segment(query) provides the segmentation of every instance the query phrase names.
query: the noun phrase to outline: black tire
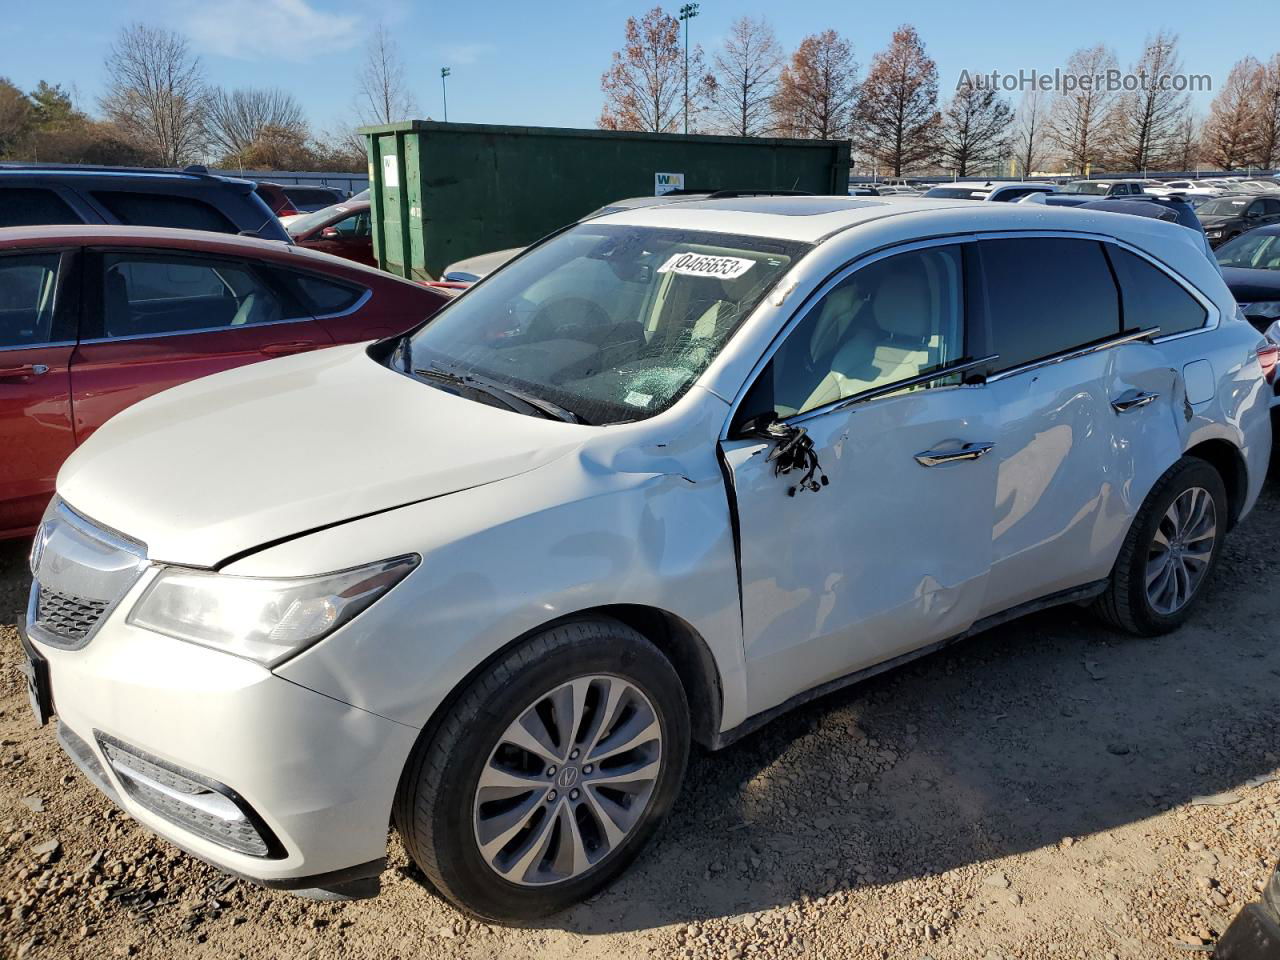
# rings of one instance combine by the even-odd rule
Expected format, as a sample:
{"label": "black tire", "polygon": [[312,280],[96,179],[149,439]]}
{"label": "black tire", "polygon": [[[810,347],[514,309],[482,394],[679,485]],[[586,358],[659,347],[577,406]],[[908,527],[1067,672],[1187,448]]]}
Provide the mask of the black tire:
{"label": "black tire", "polygon": [[[407,850],[436,891],[461,908],[486,919],[519,924],[566,908],[602,889],[630,864],[666,818],[679,792],[689,753],[690,725],[688,705],[679,677],[666,657],[640,633],[612,619],[594,619],[568,622],[528,638],[489,666],[469,684],[418,741],[400,782],[393,817]],[[524,886],[505,880],[482,858],[473,825],[473,803],[480,776],[500,737],[528,706],[547,691],[576,677],[611,674],[639,687],[653,705],[662,733],[661,762],[648,807],[623,841],[603,859],[579,875],[550,885]]]}
{"label": "black tire", "polygon": [[[1155,484],[1132,523],[1114,566],[1107,590],[1095,601],[1095,609],[1104,621],[1117,628],[1139,636],[1158,636],[1174,630],[1187,620],[1200,602],[1217,565],[1225,537],[1228,520],[1228,504],[1224,482],[1218,472],[1209,462],[1187,455],[1174,464]],[[1211,495],[1216,513],[1217,532],[1206,570],[1188,601],[1171,614],[1163,614],[1155,609],[1148,597],[1146,585],[1146,570],[1149,554],[1159,525],[1175,499],[1192,487],[1201,487]]]}

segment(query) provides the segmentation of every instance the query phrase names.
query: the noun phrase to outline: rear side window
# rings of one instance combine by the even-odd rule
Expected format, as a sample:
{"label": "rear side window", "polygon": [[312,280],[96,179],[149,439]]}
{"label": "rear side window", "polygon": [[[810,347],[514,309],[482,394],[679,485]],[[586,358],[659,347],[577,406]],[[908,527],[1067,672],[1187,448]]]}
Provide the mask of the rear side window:
{"label": "rear side window", "polygon": [[38,188],[0,188],[0,227],[75,224],[81,223],[82,219],[52,190]]}
{"label": "rear side window", "polygon": [[177,334],[275,322],[289,318],[288,306],[275,291],[249,266],[231,261],[162,254],[107,253],[103,255],[102,315],[107,338]]}
{"label": "rear side window", "polygon": [[0,257],[0,350],[40,345],[51,342],[55,303],[55,293],[60,256],[57,252],[39,254]]}
{"label": "rear side window", "polygon": [[203,201],[187,197],[150,193],[119,191],[95,191],[93,195],[121,224],[130,225],[191,229],[217,232],[236,233],[238,228],[215,207]]}
{"label": "rear side window", "polygon": [[323,278],[309,274],[290,271],[280,271],[295,291],[299,299],[310,311],[313,315],[322,316],[343,312],[353,307],[366,291],[364,287]]}
{"label": "rear side window", "polygon": [[975,356],[998,354],[992,373],[1047,358],[1115,336],[1120,332],[1120,306],[1115,282],[1100,242],[1062,238],[1023,238],[980,241],[987,310],[986,346]]}
{"label": "rear side window", "polygon": [[1142,258],[1120,247],[1109,246],[1109,251],[1122,291],[1124,330],[1131,331],[1159,328],[1161,336],[1183,333],[1203,327],[1208,319],[1208,312],[1188,291],[1162,271]]}

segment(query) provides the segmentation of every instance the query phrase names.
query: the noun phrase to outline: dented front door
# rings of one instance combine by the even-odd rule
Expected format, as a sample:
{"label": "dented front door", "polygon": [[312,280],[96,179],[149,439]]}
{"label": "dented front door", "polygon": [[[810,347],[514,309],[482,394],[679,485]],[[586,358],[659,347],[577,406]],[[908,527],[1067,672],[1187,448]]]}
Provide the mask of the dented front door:
{"label": "dented front door", "polygon": [[908,392],[792,419],[807,430],[829,483],[818,490],[796,489],[798,474],[777,475],[767,457],[773,444],[755,440],[724,440],[723,451],[732,479],[740,528],[744,639],[752,710],[767,709],[806,689],[964,631],[979,615],[989,569],[998,456],[990,455],[998,426],[991,395],[984,385]]}

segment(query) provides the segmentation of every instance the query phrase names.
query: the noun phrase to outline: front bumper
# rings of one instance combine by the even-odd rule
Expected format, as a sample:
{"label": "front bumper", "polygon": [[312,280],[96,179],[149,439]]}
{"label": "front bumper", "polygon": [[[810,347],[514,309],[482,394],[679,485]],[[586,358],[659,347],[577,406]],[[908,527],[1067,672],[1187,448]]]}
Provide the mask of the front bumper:
{"label": "front bumper", "polygon": [[[27,638],[46,660],[61,743],[75,762],[111,799],[154,832],[222,870],[268,886],[334,896],[376,893],[376,877],[384,862],[391,807],[397,781],[419,731],[287,681],[252,662],[157,635],[125,624],[124,615],[148,578],[143,578],[82,650],[61,649]],[[113,742],[117,766],[120,745],[160,766],[146,767],[151,781],[172,769],[217,787],[250,813],[267,839],[262,855],[250,855],[209,839],[214,833],[192,829],[139,803],[138,783],[114,767],[107,749]]]}

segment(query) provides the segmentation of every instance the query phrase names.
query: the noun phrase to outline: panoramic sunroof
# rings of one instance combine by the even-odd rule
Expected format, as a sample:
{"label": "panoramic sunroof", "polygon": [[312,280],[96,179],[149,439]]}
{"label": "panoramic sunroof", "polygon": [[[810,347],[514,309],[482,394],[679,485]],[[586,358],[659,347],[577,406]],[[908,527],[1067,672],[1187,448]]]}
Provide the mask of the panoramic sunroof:
{"label": "panoramic sunroof", "polygon": [[748,197],[715,199],[695,202],[701,207],[737,211],[792,216],[812,216],[867,207],[885,205],[880,201],[873,199],[832,196],[814,196],[810,197]]}

